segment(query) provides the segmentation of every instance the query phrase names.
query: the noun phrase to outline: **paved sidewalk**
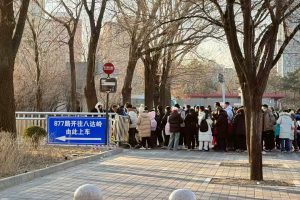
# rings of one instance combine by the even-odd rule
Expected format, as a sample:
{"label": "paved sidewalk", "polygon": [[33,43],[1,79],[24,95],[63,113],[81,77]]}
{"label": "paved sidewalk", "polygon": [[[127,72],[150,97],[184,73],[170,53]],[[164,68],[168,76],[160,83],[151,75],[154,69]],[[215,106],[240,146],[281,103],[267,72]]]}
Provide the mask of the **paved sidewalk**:
{"label": "paved sidewalk", "polygon": [[264,156],[264,163],[269,165],[264,168],[264,178],[270,180],[279,180],[288,181],[295,184],[294,186],[239,185],[233,181],[229,184],[215,183],[211,183],[211,178],[220,178],[221,181],[229,178],[248,179],[249,175],[249,169],[244,166],[240,166],[236,165],[230,166],[230,163],[246,163],[247,159],[247,153],[219,153],[215,152],[181,151],[176,152],[164,150],[135,150],[133,151],[127,151],[121,154],[111,157],[81,165],[76,167],[41,178],[32,181],[0,192],[0,200],[34,199],[45,200],[72,200],[74,190],[81,185],[87,183],[94,184],[101,188],[105,194],[105,200],[115,200],[128,199],[144,200],[153,199],[157,200],[168,199],[169,194],[175,189],[182,188],[191,189],[197,195],[197,199],[282,199],[286,200],[291,199],[300,200],[300,153],[285,154],[277,153],[270,153]]}

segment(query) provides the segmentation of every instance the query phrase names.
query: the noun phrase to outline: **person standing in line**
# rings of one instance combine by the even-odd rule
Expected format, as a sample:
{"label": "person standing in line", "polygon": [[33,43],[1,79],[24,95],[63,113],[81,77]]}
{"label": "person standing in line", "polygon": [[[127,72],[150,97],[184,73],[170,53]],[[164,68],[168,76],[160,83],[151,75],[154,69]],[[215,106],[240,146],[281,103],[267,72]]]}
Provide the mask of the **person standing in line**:
{"label": "person standing in line", "polygon": [[263,116],[263,123],[262,142],[264,142],[265,150],[266,151],[271,151],[274,149],[275,145],[274,124],[275,126],[276,122],[276,121],[274,116],[272,112],[268,107],[269,106],[265,104],[262,106]]}
{"label": "person standing in line", "polygon": [[150,138],[153,149],[154,148],[158,147],[157,146],[157,137],[156,133],[157,125],[157,121],[155,120],[155,116],[156,114],[154,110],[150,112],[149,111],[149,115],[151,123],[151,138]]}
{"label": "person standing in line", "polygon": [[174,107],[170,116],[169,117],[169,121],[168,121],[170,125],[170,138],[168,148],[169,150],[173,148],[174,151],[177,151],[179,142],[180,134],[180,132],[181,126],[179,125],[183,123],[183,120],[178,112],[178,108],[176,107]]}
{"label": "person standing in line", "polygon": [[234,114],[233,113],[233,109],[229,102],[225,102],[224,109],[226,111],[229,123],[232,121]]}
{"label": "person standing in line", "polygon": [[167,122],[168,118],[171,114],[171,108],[170,106],[166,106],[165,111],[165,113],[162,120],[161,125],[160,124],[162,131],[163,129],[164,142],[164,146],[167,147],[169,143],[169,139],[170,137],[169,133],[166,133],[165,129]]}
{"label": "person standing in line", "polygon": [[180,149],[185,147],[184,146],[184,145],[186,142],[185,126],[184,120],[186,116],[186,111],[183,109],[181,109],[179,104],[175,104],[175,107],[179,110],[177,111],[178,113],[181,117],[183,122],[180,125],[181,128],[180,129],[179,147]]}
{"label": "person standing in line", "polygon": [[213,122],[212,121],[209,117],[209,111],[207,110],[202,106],[200,108],[198,120],[199,128],[199,149],[200,151],[204,150],[205,151],[209,151],[209,146],[213,139],[212,133],[212,129],[211,127]]}
{"label": "person standing in line", "polygon": [[296,131],[296,139],[298,147],[298,151],[300,151],[300,109],[298,109],[295,115],[296,125],[296,129],[295,127]]}
{"label": "person standing in line", "polygon": [[297,152],[299,151],[299,147],[297,141],[297,126],[296,115],[294,110],[290,110],[289,113],[290,114],[292,119],[294,123],[294,134],[292,135],[293,137],[291,139],[291,146],[293,146],[294,151]]}
{"label": "person standing in line", "polygon": [[231,106],[229,102],[225,102],[224,109],[226,111],[228,120],[228,133],[227,148],[230,150],[235,150],[234,148],[234,144],[235,138],[234,138],[232,122],[234,115],[233,111],[233,107]]}
{"label": "person standing in line", "polygon": [[161,124],[162,124],[162,120],[165,114],[164,111],[163,107],[160,105],[158,106],[157,107],[157,111],[155,117],[155,119],[157,123],[156,136],[158,140],[159,146],[160,147],[162,147],[163,146],[163,142],[162,131],[163,130]]}
{"label": "person standing in line", "polygon": [[195,116],[195,110],[193,109],[188,110],[190,111],[186,117],[184,121],[185,122],[186,130],[186,141],[188,149],[188,151],[195,148],[195,141],[196,143],[195,136],[197,135],[198,127],[198,119],[196,114]]}
{"label": "person standing in line", "polygon": [[150,150],[152,147],[152,143],[150,138],[151,136],[151,122],[147,107],[141,107],[140,106],[138,119],[137,124],[137,128],[142,141],[141,142],[141,146],[143,146],[139,149],[146,149],[147,146]]}
{"label": "person standing in line", "polygon": [[237,111],[237,113],[233,120],[233,132],[235,136],[235,148],[237,152],[242,152],[246,150],[247,150],[246,143],[246,134],[245,117],[244,110],[245,109],[241,108]]}
{"label": "person standing in line", "polygon": [[227,148],[228,130],[228,121],[227,114],[225,110],[222,109],[218,111],[218,117],[216,120],[215,129],[216,127],[217,135],[217,140],[218,148],[223,151],[226,152],[227,152]]}
{"label": "person standing in line", "polygon": [[134,110],[131,104],[129,103],[128,102],[126,109],[127,107],[127,110],[130,122],[129,129],[129,141],[128,143],[133,147],[134,147],[138,144],[136,138],[137,128],[136,130],[137,125],[137,121],[138,119],[137,114]]}
{"label": "person standing in line", "polygon": [[290,115],[287,110],[284,110],[281,114],[280,112],[279,118],[276,123],[280,125],[280,130],[279,137],[281,140],[281,151],[284,152],[290,152],[291,150],[291,146],[290,141],[293,137],[294,131],[294,127],[295,129],[294,123]]}

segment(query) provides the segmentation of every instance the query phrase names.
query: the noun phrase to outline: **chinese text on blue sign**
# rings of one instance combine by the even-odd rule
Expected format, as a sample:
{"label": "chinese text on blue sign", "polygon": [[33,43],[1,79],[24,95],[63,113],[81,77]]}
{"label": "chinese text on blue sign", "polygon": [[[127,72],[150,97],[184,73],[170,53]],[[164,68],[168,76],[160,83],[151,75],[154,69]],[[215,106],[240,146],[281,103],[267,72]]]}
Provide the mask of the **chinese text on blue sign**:
{"label": "chinese text on blue sign", "polygon": [[107,138],[105,130],[106,130],[106,118],[90,117],[48,117],[48,144],[80,144],[84,145],[88,144],[93,145],[103,145],[107,143]]}

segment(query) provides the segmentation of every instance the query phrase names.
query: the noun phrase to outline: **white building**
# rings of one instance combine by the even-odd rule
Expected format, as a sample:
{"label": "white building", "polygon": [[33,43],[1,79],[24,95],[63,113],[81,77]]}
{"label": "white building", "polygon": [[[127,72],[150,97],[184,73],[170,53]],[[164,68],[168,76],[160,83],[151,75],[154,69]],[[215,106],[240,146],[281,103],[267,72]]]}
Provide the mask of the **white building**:
{"label": "white building", "polygon": [[[293,39],[292,39],[286,48],[282,55],[281,59],[278,61],[277,66],[277,70],[278,74],[282,76],[286,76],[289,72],[293,72],[298,69],[300,69],[300,33],[299,30]],[[277,46],[278,50],[281,46],[284,40],[284,29],[282,25],[278,36]],[[294,28],[297,24],[293,23],[294,24],[290,24],[287,31],[290,33]]]}

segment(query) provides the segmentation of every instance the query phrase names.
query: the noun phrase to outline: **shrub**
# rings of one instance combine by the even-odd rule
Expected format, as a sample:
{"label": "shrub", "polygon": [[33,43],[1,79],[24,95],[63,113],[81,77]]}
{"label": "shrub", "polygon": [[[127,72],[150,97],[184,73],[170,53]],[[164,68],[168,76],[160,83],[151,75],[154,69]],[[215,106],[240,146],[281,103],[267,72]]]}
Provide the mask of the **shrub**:
{"label": "shrub", "polygon": [[47,135],[47,133],[45,129],[37,126],[33,126],[26,129],[25,130],[24,135],[23,135],[25,140],[29,140],[31,143],[34,149],[37,149],[39,145],[41,140],[45,138]]}

